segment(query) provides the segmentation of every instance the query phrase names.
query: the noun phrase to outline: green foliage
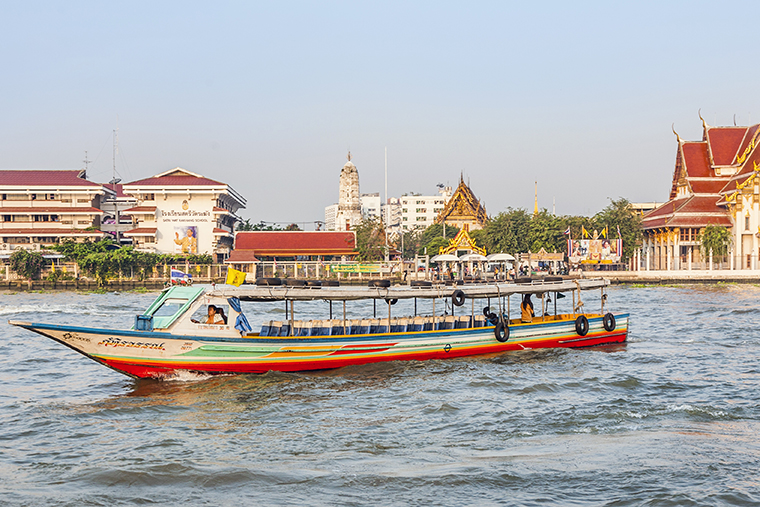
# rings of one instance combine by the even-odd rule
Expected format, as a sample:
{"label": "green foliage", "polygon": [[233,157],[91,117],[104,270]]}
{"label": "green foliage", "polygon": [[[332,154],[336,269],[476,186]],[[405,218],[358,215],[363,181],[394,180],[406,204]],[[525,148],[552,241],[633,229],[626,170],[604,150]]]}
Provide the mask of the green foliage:
{"label": "green foliage", "polygon": [[[293,230],[302,230],[295,224],[291,224],[285,229],[279,227],[275,224],[268,225],[263,220],[258,223],[253,223],[247,218],[244,222],[238,222],[236,229],[238,231],[270,231]],[[295,226],[295,229],[291,228]]]}
{"label": "green foliage", "polygon": [[[427,247],[427,254],[431,256],[438,255],[440,246],[448,246],[450,240],[456,237],[460,230],[459,228],[450,225],[438,224],[434,224],[419,232],[419,244],[416,252],[421,255],[425,255],[425,250]],[[444,229],[445,231],[445,239],[444,236]]]}
{"label": "green foliage", "polygon": [[731,234],[727,228],[715,225],[709,225],[700,232],[699,238],[701,245],[701,249],[705,256],[709,256],[710,252],[712,251],[713,256],[721,257],[726,255],[731,242]]}
{"label": "green foliage", "polygon": [[95,278],[101,286],[106,285],[108,280],[120,276],[137,275],[139,279],[144,280],[152,271],[155,267],[182,264],[213,264],[213,257],[208,254],[174,255],[140,252],[129,246],[125,247],[119,247],[111,240],[102,240],[97,242],[84,242],[80,243],[71,241],[52,246],[52,248],[78,264],[82,271]]}
{"label": "green foliage", "polygon": [[508,208],[507,211],[499,213],[497,216],[489,220],[483,230],[482,237],[483,244],[478,246],[484,246],[490,254],[499,252],[510,253],[528,252],[529,247],[528,240],[530,229],[531,218],[525,209],[518,209]]}
{"label": "green foliage", "polygon": [[385,237],[384,228],[382,222],[379,218],[372,218],[370,219],[365,219],[353,228],[356,233],[356,248],[358,252],[357,260],[364,262],[378,261],[384,259],[385,241]]}
{"label": "green foliage", "polygon": [[45,260],[42,255],[38,252],[21,249],[16,249],[10,256],[9,260],[11,270],[21,276],[30,280],[35,279],[38,277],[45,263]]}

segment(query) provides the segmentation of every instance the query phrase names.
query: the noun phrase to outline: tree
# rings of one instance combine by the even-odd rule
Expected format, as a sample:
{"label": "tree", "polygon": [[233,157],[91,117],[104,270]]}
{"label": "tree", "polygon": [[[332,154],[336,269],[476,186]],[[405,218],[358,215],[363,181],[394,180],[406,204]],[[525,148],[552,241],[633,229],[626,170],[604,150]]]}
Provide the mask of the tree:
{"label": "tree", "polygon": [[487,251],[495,253],[501,252],[514,254],[521,252],[527,252],[529,246],[527,242],[531,218],[524,209],[517,209],[509,208],[505,211],[500,213],[486,223],[482,237],[484,244],[479,246],[485,246]]}
{"label": "tree", "polygon": [[357,260],[364,262],[381,260],[384,258],[385,242],[385,231],[382,222],[379,218],[370,218],[363,220],[353,228],[356,234],[356,248],[358,252]]}
{"label": "tree", "polygon": [[[420,233],[419,244],[417,251],[422,256],[427,248],[427,254],[433,256],[438,254],[440,246],[447,246],[450,239],[454,239],[461,229],[450,225],[438,224],[434,224],[429,226]],[[444,236],[444,229],[445,231],[445,239]]]}
{"label": "tree", "polygon": [[45,262],[43,256],[38,252],[32,251],[32,252],[22,249],[16,249],[10,256],[9,260],[11,270],[12,270],[19,275],[30,280],[37,278],[39,275]]}
{"label": "tree", "polygon": [[726,255],[732,239],[729,230],[725,227],[714,225],[707,225],[700,233],[699,238],[701,245],[701,249],[707,258],[711,252],[714,257],[722,257]]}
{"label": "tree", "polygon": [[239,231],[252,231],[254,226],[255,225],[250,222],[250,219],[246,219],[245,221],[239,222],[236,225],[236,230]]}
{"label": "tree", "polygon": [[609,230],[608,237],[614,237],[618,234],[616,230],[619,226],[623,243],[622,259],[626,260],[632,257],[634,252],[641,244],[642,236],[640,215],[633,211],[629,201],[623,197],[617,200],[611,200],[610,204],[593,217],[597,229],[601,230],[608,226]]}
{"label": "tree", "polygon": [[561,219],[543,209],[539,213],[532,216],[529,227],[527,241],[530,251],[536,252],[542,249],[542,248],[548,252],[564,251],[565,240],[562,227],[563,223]]}

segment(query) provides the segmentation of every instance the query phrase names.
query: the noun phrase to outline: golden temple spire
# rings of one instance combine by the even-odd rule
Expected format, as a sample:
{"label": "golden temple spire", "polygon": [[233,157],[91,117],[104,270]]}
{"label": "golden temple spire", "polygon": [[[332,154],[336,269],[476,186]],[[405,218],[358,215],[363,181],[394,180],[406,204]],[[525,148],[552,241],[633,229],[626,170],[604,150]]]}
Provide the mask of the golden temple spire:
{"label": "golden temple spire", "polygon": [[535,191],[534,210],[534,216],[538,214],[539,213],[537,197],[537,181],[535,181]]}

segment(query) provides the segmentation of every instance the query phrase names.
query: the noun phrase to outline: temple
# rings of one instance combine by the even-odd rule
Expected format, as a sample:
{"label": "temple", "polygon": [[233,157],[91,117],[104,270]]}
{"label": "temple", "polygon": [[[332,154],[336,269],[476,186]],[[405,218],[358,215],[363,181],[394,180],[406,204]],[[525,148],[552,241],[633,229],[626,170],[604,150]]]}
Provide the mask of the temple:
{"label": "temple", "polygon": [[668,202],[645,214],[642,220],[644,243],[635,265],[644,270],[712,269],[714,262],[725,261],[703,253],[700,247],[700,232],[710,224],[730,229],[732,238],[727,261],[729,269],[758,269],[758,237],[760,233],[760,182],[757,177],[760,152],[756,148],[760,125],[719,127],[710,126],[703,120],[703,132],[702,141],[684,141],[676,134],[678,146],[671,188]]}
{"label": "temple", "polygon": [[435,220],[435,223],[443,223],[454,226],[460,229],[469,230],[475,230],[482,229],[486,223],[487,217],[485,208],[475,196],[471,189],[464,181],[462,176],[460,176],[460,182],[454,193],[445,206],[439,213]]}

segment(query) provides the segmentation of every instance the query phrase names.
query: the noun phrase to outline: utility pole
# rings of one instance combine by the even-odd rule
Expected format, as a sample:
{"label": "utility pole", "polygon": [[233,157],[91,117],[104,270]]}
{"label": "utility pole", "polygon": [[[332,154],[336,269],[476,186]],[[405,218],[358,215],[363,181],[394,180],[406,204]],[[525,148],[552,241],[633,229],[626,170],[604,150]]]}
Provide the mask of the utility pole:
{"label": "utility pole", "polygon": [[[388,177],[387,154],[387,147],[385,147],[385,218],[384,222],[385,240],[385,261],[389,263],[389,251],[388,236],[389,216],[388,209],[389,211],[388,196]],[[403,251],[402,253],[402,261],[403,259]]]}

